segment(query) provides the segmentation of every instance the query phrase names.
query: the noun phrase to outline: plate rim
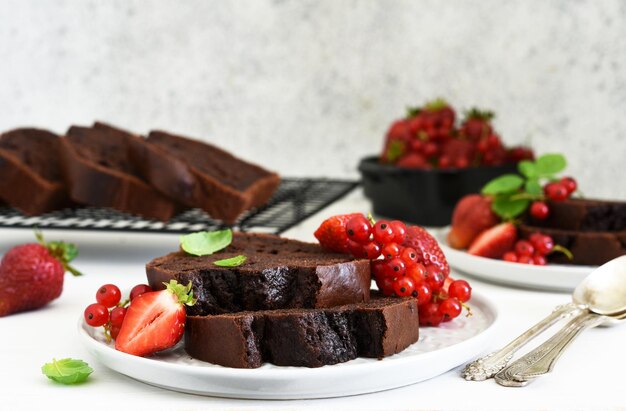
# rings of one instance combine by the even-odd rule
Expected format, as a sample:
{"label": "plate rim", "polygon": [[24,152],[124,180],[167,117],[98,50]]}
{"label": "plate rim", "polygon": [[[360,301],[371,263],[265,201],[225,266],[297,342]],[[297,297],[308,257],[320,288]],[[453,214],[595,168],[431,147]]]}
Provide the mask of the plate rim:
{"label": "plate rim", "polygon": [[[208,396],[234,398],[285,399],[326,398],[361,394],[385,390],[413,384],[438,376],[480,355],[478,346],[484,348],[483,340],[488,341],[499,325],[501,320],[499,311],[495,304],[482,294],[473,290],[471,304],[480,307],[489,317],[487,326],[474,335],[445,347],[407,357],[388,357],[381,361],[376,360],[348,365],[338,368],[326,366],[316,368],[298,367],[284,367],[274,366],[270,368],[244,369],[207,366],[207,367],[173,363],[152,358],[137,357],[116,350],[112,346],[97,340],[88,333],[83,316],[79,316],[77,327],[80,336],[90,355],[94,357],[103,365],[115,372],[149,385],[157,386],[165,389]],[[416,362],[428,361],[433,357],[443,356],[456,351],[463,351],[463,360],[447,366],[445,370],[429,376],[389,387],[383,384],[376,390],[368,389],[361,391],[351,390],[342,395],[322,394],[289,394],[273,395],[267,393],[233,394],[229,392],[217,393],[210,391],[185,390],[173,384],[165,387],[160,381],[149,381],[139,377],[133,373],[124,372],[113,366],[107,358],[111,357],[119,361],[125,361],[129,359],[142,367],[146,366],[203,378],[207,383],[216,378],[234,378],[244,381],[260,380],[265,381],[306,378],[317,379],[327,376],[337,377],[337,373],[362,374],[384,371],[390,368],[401,367],[409,367]],[[469,352],[464,347],[472,348],[473,344],[477,346]]]}

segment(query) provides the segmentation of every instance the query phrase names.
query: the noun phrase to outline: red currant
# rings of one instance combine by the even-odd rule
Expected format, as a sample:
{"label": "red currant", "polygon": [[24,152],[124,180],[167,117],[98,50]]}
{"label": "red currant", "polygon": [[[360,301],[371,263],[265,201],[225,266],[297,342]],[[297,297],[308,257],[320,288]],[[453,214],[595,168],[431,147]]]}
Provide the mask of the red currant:
{"label": "red currant", "polygon": [[111,310],[110,315],[110,320],[111,326],[114,326],[121,327],[123,321],[126,314],[127,308],[121,307],[116,307]]}
{"label": "red currant", "polygon": [[377,243],[373,241],[370,241],[370,242],[363,245],[362,248],[364,251],[368,260],[374,260],[378,258],[381,254],[381,246]]}
{"label": "red currant", "polygon": [[109,320],[109,312],[106,306],[100,303],[95,303],[88,305],[84,312],[84,318],[88,325],[95,327],[104,326]]}
{"label": "red currant", "polygon": [[413,265],[417,263],[417,255],[416,250],[410,247],[403,248],[400,254],[400,258],[409,266]]}
{"label": "red currant", "polygon": [[373,232],[374,240],[380,244],[386,244],[392,242],[394,237],[394,233],[390,223],[385,220],[380,220],[373,226]]}
{"label": "red currant", "polygon": [[138,284],[131,289],[130,294],[130,301],[132,301],[137,297],[142,294],[153,291],[151,287],[149,285],[143,284]]}
{"label": "red currant", "polygon": [[384,260],[377,259],[379,260],[374,260],[370,262],[371,271],[372,275],[375,279],[382,278],[385,276],[385,271],[386,267],[385,262]]}
{"label": "red currant", "polygon": [[534,246],[528,241],[524,240],[519,240],[515,245],[515,251],[518,256],[531,256],[534,254],[535,250]]}
{"label": "red currant", "polygon": [[426,277],[425,282],[428,284],[432,291],[437,292],[442,288],[445,281],[445,277],[443,273],[440,272],[436,266],[430,266],[426,268]]}
{"label": "red currant", "polygon": [[518,261],[518,257],[516,253],[512,251],[508,251],[510,252],[506,252],[503,256],[503,260],[509,262],[516,262]]}
{"label": "red currant", "polygon": [[535,254],[532,258],[533,258],[533,264],[536,265],[542,265],[542,266],[547,264],[547,260],[546,259],[543,255],[539,254]]}
{"label": "red currant", "polygon": [[549,209],[548,205],[544,202],[540,201],[536,201],[531,204],[530,211],[531,216],[536,219],[541,220],[542,220],[548,217],[549,213]]}
{"label": "red currant", "polygon": [[443,315],[439,312],[439,303],[431,302],[426,304],[420,309],[419,314],[420,325],[433,326],[437,326],[441,323],[443,319]]}
{"label": "red currant", "polygon": [[451,283],[449,287],[448,292],[449,297],[458,299],[461,302],[465,302],[469,301],[471,297],[471,293],[472,289],[468,282],[460,279],[461,280],[456,280]]}
{"label": "red currant", "polygon": [[449,321],[457,317],[461,314],[462,310],[462,306],[460,302],[455,298],[448,298],[448,299],[441,301],[439,305],[439,312],[443,317],[443,321]]}
{"label": "red currant", "polygon": [[396,243],[394,241],[383,246],[382,250],[382,254],[384,258],[389,259],[399,256],[401,252],[401,247]]}
{"label": "red currant", "polygon": [[103,305],[108,308],[116,306],[119,302],[121,298],[121,293],[120,289],[116,286],[112,284],[106,284],[99,288],[96,294],[96,298],[97,302]]}
{"label": "red currant", "polygon": [[547,197],[551,200],[556,202],[565,200],[569,194],[567,188],[563,184],[559,183],[548,183],[544,188],[544,192]]}
{"label": "red currant", "polygon": [[401,244],[405,241],[407,228],[406,226],[403,222],[398,220],[395,220],[390,222],[394,235],[393,241],[397,243],[397,244]]}
{"label": "red currant", "polygon": [[569,194],[570,194],[574,193],[577,189],[577,182],[574,178],[570,177],[564,177],[560,180],[560,184],[561,184],[567,189],[568,193]]}
{"label": "red currant", "polygon": [[418,302],[418,306],[422,306],[428,303],[432,300],[432,291],[426,283],[422,282],[418,282],[415,286],[415,291],[417,295],[416,297]]}
{"label": "red currant", "polygon": [[392,278],[397,278],[405,275],[406,269],[406,265],[403,260],[402,261],[399,257],[395,257],[387,261],[387,270],[388,276]]}
{"label": "red currant", "polygon": [[415,286],[414,282],[411,278],[404,276],[406,277],[401,277],[394,281],[394,293],[400,297],[404,297],[411,296],[415,290]]}
{"label": "red currant", "polygon": [[361,215],[356,215],[348,220],[346,224],[346,233],[349,239],[362,244],[369,242],[370,236],[372,229],[371,223],[369,221],[365,216]]}
{"label": "red currant", "polygon": [[406,275],[410,277],[415,281],[417,282],[421,282],[425,279],[426,271],[425,267],[420,263],[409,265],[406,269]]}
{"label": "red currant", "polygon": [[553,250],[554,246],[554,241],[550,236],[539,233],[533,233],[529,238],[530,242],[532,243],[535,248],[536,253],[543,255],[547,255]]}
{"label": "red currant", "polygon": [[532,256],[524,255],[520,255],[518,259],[518,263],[525,264],[533,265],[534,263],[533,258]]}
{"label": "red currant", "polygon": [[376,278],[376,283],[379,290],[386,296],[391,296],[394,292],[394,282],[392,278],[388,277],[385,277],[381,278]]}
{"label": "red currant", "polygon": [[116,339],[119,334],[120,330],[121,330],[121,326],[114,326],[112,325],[109,330],[111,338],[114,340]]}
{"label": "red currant", "polygon": [[367,257],[367,253],[364,249],[363,244],[357,242],[349,239],[348,238],[347,243],[348,250],[352,256],[358,259],[363,259]]}

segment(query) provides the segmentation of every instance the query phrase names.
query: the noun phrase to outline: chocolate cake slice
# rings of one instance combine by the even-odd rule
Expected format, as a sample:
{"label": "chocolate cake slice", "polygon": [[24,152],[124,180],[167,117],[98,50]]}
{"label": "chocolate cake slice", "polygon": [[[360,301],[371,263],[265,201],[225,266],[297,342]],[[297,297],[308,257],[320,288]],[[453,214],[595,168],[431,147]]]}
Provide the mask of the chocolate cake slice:
{"label": "chocolate cake slice", "polygon": [[63,179],[61,168],[60,149],[60,140],[57,135],[48,131],[34,128],[22,128],[6,132],[0,135],[0,197],[10,205],[29,215],[37,215],[68,206],[70,202]]}
{"label": "chocolate cake slice", "polygon": [[551,236],[556,244],[558,244],[572,251],[573,259],[569,260],[563,253],[553,253],[548,256],[549,262],[560,264],[593,265],[601,265],[613,259],[626,254],[626,230],[617,232],[609,231],[588,231],[566,230],[532,226],[521,224],[519,228],[520,237],[525,238],[529,238],[533,233],[538,232]]}
{"label": "chocolate cake slice", "polygon": [[376,297],[369,302],[319,309],[292,309],[203,316],[188,316],[185,331],[185,350],[194,358],[228,367],[241,368],[258,368],[266,361],[281,366],[319,367],[348,361],[357,357],[382,358],[400,352],[419,339],[419,322],[417,300],[413,298]]}
{"label": "chocolate cake slice", "polygon": [[558,202],[549,202],[550,214],[543,220],[531,218],[530,214],[525,217],[526,221],[533,226],[565,230],[586,231],[602,231],[613,232],[626,231],[626,202],[600,200],[594,199],[570,199]]}
{"label": "chocolate cake slice", "polygon": [[152,131],[147,138],[148,144],[133,144],[133,155],[143,177],[159,190],[169,196],[178,199],[187,206],[201,208],[215,218],[230,224],[234,223],[243,212],[266,203],[279,185],[280,179],[278,175],[261,167],[238,158],[228,152],[210,144],[160,131]]}
{"label": "chocolate cake slice", "polygon": [[[208,256],[193,256],[181,251],[152,260],[146,267],[148,282],[153,289],[163,289],[163,283],[175,278],[181,284],[193,283],[193,290],[198,302],[187,310],[190,315],[201,315],[289,308],[316,308],[368,301],[370,296],[370,266],[368,260],[354,260],[350,255],[329,253],[316,244],[301,242],[267,234],[240,233],[235,232],[232,243],[225,249]],[[218,267],[213,262],[243,254],[247,259],[245,263],[237,267]]]}
{"label": "chocolate cake slice", "polygon": [[157,191],[141,178],[129,154],[131,141],[143,141],[140,137],[124,133],[117,133],[93,128],[72,126],[62,140],[63,163],[71,197],[78,202],[99,207],[109,207],[148,218],[167,221],[181,209],[177,203]]}

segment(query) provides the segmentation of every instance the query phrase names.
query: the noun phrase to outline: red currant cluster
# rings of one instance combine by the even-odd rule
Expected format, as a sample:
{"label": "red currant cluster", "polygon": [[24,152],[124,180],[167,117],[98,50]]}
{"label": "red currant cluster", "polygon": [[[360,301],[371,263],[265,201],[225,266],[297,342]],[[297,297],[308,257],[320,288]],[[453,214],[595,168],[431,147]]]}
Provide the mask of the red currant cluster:
{"label": "red currant cluster", "polygon": [[[570,197],[577,189],[577,181],[571,177],[563,177],[559,181],[547,183],[543,189],[545,197],[549,200],[555,202],[563,201]],[[530,214],[534,219],[543,220],[549,216],[549,207],[547,203],[543,201],[534,201],[530,207]]]}
{"label": "red currant cluster", "polygon": [[346,233],[348,240],[348,249],[355,258],[366,258],[371,260],[372,275],[379,289],[385,296],[396,295],[400,297],[412,296],[417,298],[420,309],[420,323],[424,325],[438,326],[442,321],[449,321],[459,316],[462,311],[463,304],[471,298],[471,288],[465,280],[453,280],[444,273],[438,265],[425,265],[414,248],[404,245],[407,235],[407,226],[399,220],[391,221],[381,220],[375,223],[361,214],[355,214],[346,223]]}
{"label": "red currant cluster", "polygon": [[459,128],[455,128],[456,111],[444,100],[438,99],[418,108],[409,110],[408,117],[395,121],[387,132],[385,146],[381,158],[383,162],[395,164],[402,167],[427,169],[435,167],[440,168],[463,168],[483,165],[490,166],[501,165],[508,162],[516,163],[522,160],[529,160],[535,158],[532,149],[520,146],[506,149],[500,137],[494,130],[491,121],[494,117],[494,113],[475,109],[470,110]]}
{"label": "red currant cluster", "polygon": [[84,317],[87,324],[93,327],[98,327],[103,326],[107,340],[116,339],[122,326],[127,310],[128,305],[137,297],[142,294],[153,291],[150,286],[143,284],[139,284],[132,288],[129,299],[121,302],[121,291],[115,284],[105,284],[99,288],[96,294],[96,302],[87,306],[84,312]]}
{"label": "red currant cluster", "polygon": [[515,262],[523,264],[538,265],[546,265],[547,263],[546,256],[553,252],[558,251],[568,254],[568,250],[558,245],[555,245],[554,240],[549,236],[538,232],[531,234],[527,241],[523,239],[516,242],[512,251],[506,252],[503,256],[503,260],[510,262]]}

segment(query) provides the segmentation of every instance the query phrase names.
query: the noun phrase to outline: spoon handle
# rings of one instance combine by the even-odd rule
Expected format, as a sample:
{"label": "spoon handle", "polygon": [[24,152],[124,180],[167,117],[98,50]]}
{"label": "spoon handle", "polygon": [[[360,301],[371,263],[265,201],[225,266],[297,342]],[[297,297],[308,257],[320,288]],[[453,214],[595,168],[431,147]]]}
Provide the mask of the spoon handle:
{"label": "spoon handle", "polygon": [[579,313],[581,310],[578,306],[572,303],[568,303],[557,307],[551,314],[522,334],[510,343],[501,349],[486,356],[478,359],[468,364],[462,371],[462,375],[466,380],[481,381],[491,378],[506,366],[511,359],[514,353],[536,336],[561,319]]}
{"label": "spoon handle", "polygon": [[573,319],[553,336],[542,344],[505,368],[495,375],[495,379],[498,384],[506,386],[524,386],[536,378],[552,371],[557,360],[573,340],[585,329],[599,325],[608,318],[586,310]]}

